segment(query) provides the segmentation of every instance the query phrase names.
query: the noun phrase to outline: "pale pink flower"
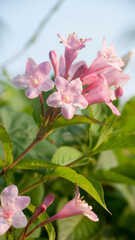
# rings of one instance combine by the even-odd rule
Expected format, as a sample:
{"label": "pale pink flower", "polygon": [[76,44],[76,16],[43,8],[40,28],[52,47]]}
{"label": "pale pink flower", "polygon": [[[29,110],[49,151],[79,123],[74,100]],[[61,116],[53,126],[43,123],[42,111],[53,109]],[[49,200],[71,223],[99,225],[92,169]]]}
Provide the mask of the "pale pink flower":
{"label": "pale pink flower", "polygon": [[106,40],[104,36],[103,41],[103,46],[102,50],[98,52],[98,57],[103,56],[109,65],[111,65],[115,68],[121,71],[122,71],[121,68],[122,67],[125,65],[121,58],[119,58],[117,57],[114,45],[112,43],[110,46],[106,47]]}
{"label": "pale pink flower", "polygon": [[68,39],[67,39],[63,36],[59,34],[57,34],[59,38],[60,37],[62,41],[61,41],[65,46],[65,59],[66,63],[65,74],[65,78],[67,78],[69,69],[74,60],[77,58],[78,54],[78,50],[79,50],[86,46],[85,45],[86,42],[91,40],[90,38],[86,39],[78,39],[76,35],[75,34],[76,33],[70,34],[69,35]]}
{"label": "pale pink flower", "polygon": [[51,69],[51,66],[49,62],[44,62],[38,65],[37,65],[33,59],[29,58],[28,59],[26,66],[25,74],[20,75],[16,76],[13,80],[13,84],[17,87],[21,89],[23,89],[28,88],[25,93],[27,97],[32,99],[37,97],[38,96],[39,96],[42,91],[46,92],[54,88],[54,84],[53,82],[48,75]]}
{"label": "pale pink flower", "polygon": [[61,77],[56,77],[55,82],[57,92],[55,92],[49,96],[46,102],[47,104],[48,105],[55,108],[59,108],[60,106],[62,114],[65,118],[70,119],[72,118],[75,112],[76,108],[82,109],[86,108],[88,104],[86,99],[85,99],[81,93],[82,91],[82,83],[80,79],[78,78],[70,82],[65,79]]}
{"label": "pale pink flower", "polygon": [[87,217],[91,220],[96,222],[100,220],[98,218],[97,216],[92,210],[92,206],[89,206],[85,201],[80,198],[80,194],[79,189],[76,183],[75,198],[70,201],[66,204],[62,210],[61,210],[56,214],[47,220],[47,222],[53,221],[58,219],[65,218],[73,216],[82,214]]}
{"label": "pale pink flower", "polygon": [[109,106],[114,114],[119,115],[120,115],[119,111],[118,110],[112,103],[112,101],[116,99],[115,93],[113,89],[110,89],[107,82],[105,77],[103,75],[99,74],[93,74],[92,73],[91,78],[92,79],[88,78],[86,84],[88,85],[84,87],[83,91],[83,95],[86,99],[87,100],[89,105],[97,103],[104,102]]}
{"label": "pale pink flower", "polygon": [[25,208],[29,205],[30,201],[30,197],[24,196],[18,196],[18,188],[14,185],[10,185],[3,190],[1,194],[1,198],[0,217],[0,235],[2,235],[12,226],[15,228],[21,228],[26,226],[27,224],[27,220],[25,216],[22,211]]}

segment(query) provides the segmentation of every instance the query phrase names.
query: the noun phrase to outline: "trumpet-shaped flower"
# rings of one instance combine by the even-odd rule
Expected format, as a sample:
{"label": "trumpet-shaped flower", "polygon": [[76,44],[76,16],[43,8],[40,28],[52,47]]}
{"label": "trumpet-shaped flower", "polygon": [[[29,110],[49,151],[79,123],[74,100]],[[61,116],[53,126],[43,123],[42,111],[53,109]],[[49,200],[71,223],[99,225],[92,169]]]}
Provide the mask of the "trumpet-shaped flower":
{"label": "trumpet-shaped flower", "polygon": [[74,32],[73,34],[69,34],[69,35],[68,39],[67,39],[61,35],[59,34],[58,33],[58,37],[60,37],[62,41],[61,41],[65,46],[65,57],[66,65],[65,74],[65,78],[67,78],[69,69],[74,60],[77,58],[78,54],[78,50],[79,50],[86,46],[85,45],[86,42],[91,40],[90,38],[86,39],[78,39],[76,35],[75,34]]}
{"label": "trumpet-shaped flower", "polygon": [[51,66],[49,62],[44,62],[39,65],[37,65],[33,59],[29,58],[28,59],[26,66],[25,74],[23,74],[16,76],[13,80],[13,84],[17,87],[21,89],[23,89],[28,88],[25,93],[27,97],[32,99],[37,97],[38,96],[39,96],[42,91],[46,92],[54,88],[54,84],[53,82],[48,75],[51,69]]}
{"label": "trumpet-shaped flower", "polygon": [[117,57],[114,45],[112,43],[110,46],[106,47],[106,40],[104,36],[103,41],[103,46],[102,50],[98,52],[98,57],[103,56],[109,65],[111,65],[115,68],[121,71],[122,71],[121,68],[122,67],[125,65],[121,58],[119,58]]}
{"label": "trumpet-shaped flower", "polygon": [[91,76],[91,80],[89,77],[86,82],[87,84],[87,85],[83,90],[83,95],[86,99],[87,100],[89,105],[96,103],[105,102],[111,109],[114,114],[119,115],[120,115],[119,111],[118,110],[112,103],[112,101],[116,99],[115,93],[113,89],[110,89],[107,82],[105,77],[103,75],[99,74],[94,74],[92,75]]}
{"label": "trumpet-shaped flower", "polygon": [[65,118],[70,119],[72,118],[75,112],[76,108],[83,109],[87,107],[88,105],[88,103],[81,93],[82,91],[82,83],[80,79],[78,78],[69,82],[65,79],[61,77],[57,77],[55,80],[55,84],[56,86],[57,92],[55,92],[49,96],[46,102],[47,104],[48,105],[55,108],[59,108],[60,106],[62,114]]}
{"label": "trumpet-shaped flower", "polygon": [[76,185],[75,198],[70,201],[66,204],[62,210],[61,210],[56,214],[47,220],[48,222],[63,218],[65,218],[73,216],[82,214],[87,217],[91,220],[96,222],[100,220],[98,219],[97,215],[92,211],[92,206],[89,206],[85,201],[80,198],[79,188],[78,187],[76,183]]}
{"label": "trumpet-shaped flower", "polygon": [[2,235],[12,226],[16,228],[21,228],[26,226],[27,224],[27,220],[25,216],[22,211],[22,210],[28,206],[30,202],[30,198],[26,196],[18,196],[18,188],[14,185],[10,185],[3,190],[1,194],[1,198],[0,217],[0,235]]}

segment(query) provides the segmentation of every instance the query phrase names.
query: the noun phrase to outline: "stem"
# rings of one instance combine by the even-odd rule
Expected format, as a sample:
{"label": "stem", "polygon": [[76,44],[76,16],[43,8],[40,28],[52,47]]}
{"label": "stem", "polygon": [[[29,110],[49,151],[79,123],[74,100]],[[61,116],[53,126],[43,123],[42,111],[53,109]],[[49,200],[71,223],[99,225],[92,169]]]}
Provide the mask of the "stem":
{"label": "stem", "polygon": [[89,152],[76,159],[69,163],[64,165],[66,167],[68,167],[74,163],[79,161],[88,156],[90,156],[88,155],[92,152]]}
{"label": "stem", "polygon": [[34,184],[24,190],[19,193],[19,195],[22,195],[31,190],[35,188],[42,183],[46,181],[46,177],[43,178]]}
{"label": "stem", "polygon": [[34,140],[22,154],[8,167],[3,170],[3,172],[1,172],[0,176],[1,176],[6,173],[10,171],[24,156],[41,140],[39,137],[35,137],[37,138],[35,139]]}
{"label": "stem", "polygon": [[[89,129],[89,144],[90,150],[92,148],[92,144],[93,134],[93,126],[94,125],[90,124]],[[94,118],[92,117],[94,117],[93,114],[91,106],[89,106],[89,113],[90,117]]]}
{"label": "stem", "polygon": [[40,94],[40,101],[41,105],[42,117],[44,121],[45,118],[44,109],[43,100],[42,91]]}

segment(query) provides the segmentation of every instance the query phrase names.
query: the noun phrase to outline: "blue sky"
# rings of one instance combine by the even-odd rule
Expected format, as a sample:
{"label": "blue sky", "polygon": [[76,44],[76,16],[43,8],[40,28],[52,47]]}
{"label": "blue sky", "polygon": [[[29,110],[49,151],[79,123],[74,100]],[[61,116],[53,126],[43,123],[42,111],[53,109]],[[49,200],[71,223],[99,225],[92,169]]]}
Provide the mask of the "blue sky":
{"label": "blue sky", "polygon": [[[80,52],[79,55],[78,60],[86,60],[89,66],[90,64],[96,56],[98,50],[101,49],[103,36],[106,36],[107,44],[114,43],[118,56],[122,56],[130,50],[135,48],[135,36],[131,39],[129,36],[135,28],[135,1],[131,0],[65,0],[58,11],[53,16],[42,31],[37,40],[25,53],[7,66],[7,68],[11,74],[13,76],[19,73],[23,73],[25,68],[26,58],[30,57],[34,58],[37,63],[48,60],[48,54],[50,50],[55,50],[59,56],[64,52],[64,47],[59,42],[59,40],[56,34],[60,33],[67,37],[69,33],[75,32],[80,37],[86,38],[90,37],[94,39],[87,43],[87,47]],[[42,20],[57,1],[53,0],[0,0],[0,18],[4,23],[6,27],[3,31],[1,29],[0,52],[0,65],[10,57],[19,51],[35,31]],[[124,100],[135,94],[135,56],[125,71],[131,75],[131,79],[128,83],[124,90]]]}

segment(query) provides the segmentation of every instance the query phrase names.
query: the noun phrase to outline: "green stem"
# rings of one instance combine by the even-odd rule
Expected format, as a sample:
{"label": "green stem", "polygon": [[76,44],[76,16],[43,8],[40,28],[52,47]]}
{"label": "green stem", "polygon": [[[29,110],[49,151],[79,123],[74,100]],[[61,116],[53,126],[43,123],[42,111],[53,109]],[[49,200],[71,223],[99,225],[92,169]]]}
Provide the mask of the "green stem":
{"label": "green stem", "polygon": [[44,107],[43,103],[43,99],[42,92],[40,94],[40,101],[41,105],[42,117],[44,121],[45,118]]}
{"label": "green stem", "polygon": [[36,140],[35,138],[34,140],[22,154],[8,167],[3,170],[3,172],[1,172],[0,176],[1,176],[10,171],[23,157],[37,144],[41,139],[37,137],[36,136]]}
{"label": "green stem", "polygon": [[66,167],[68,167],[77,162],[81,160],[86,157],[88,157],[91,152],[89,152],[76,159],[69,163],[64,165]]}
{"label": "green stem", "polygon": [[[89,127],[89,144],[90,150],[92,148],[92,144],[93,134],[93,127],[92,123]],[[89,108],[89,113],[90,117],[94,118],[93,113],[90,105]]]}

